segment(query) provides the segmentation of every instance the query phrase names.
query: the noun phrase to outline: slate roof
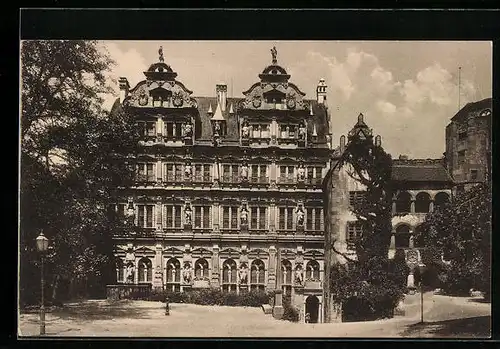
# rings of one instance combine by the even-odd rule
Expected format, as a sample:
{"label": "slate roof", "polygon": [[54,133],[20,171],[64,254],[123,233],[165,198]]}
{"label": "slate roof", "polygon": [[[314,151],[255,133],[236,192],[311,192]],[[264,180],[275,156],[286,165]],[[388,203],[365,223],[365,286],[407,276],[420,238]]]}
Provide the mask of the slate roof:
{"label": "slate roof", "polygon": [[392,177],[393,181],[404,182],[452,182],[452,179],[445,167],[443,165],[441,159],[430,159],[422,160],[416,159],[418,160],[393,160]]}
{"label": "slate roof", "polygon": [[454,115],[451,119],[451,120],[455,120],[460,119],[466,116],[470,113],[475,111],[479,111],[483,109],[490,108],[492,108],[492,98],[487,98],[479,101],[473,102],[467,104]]}

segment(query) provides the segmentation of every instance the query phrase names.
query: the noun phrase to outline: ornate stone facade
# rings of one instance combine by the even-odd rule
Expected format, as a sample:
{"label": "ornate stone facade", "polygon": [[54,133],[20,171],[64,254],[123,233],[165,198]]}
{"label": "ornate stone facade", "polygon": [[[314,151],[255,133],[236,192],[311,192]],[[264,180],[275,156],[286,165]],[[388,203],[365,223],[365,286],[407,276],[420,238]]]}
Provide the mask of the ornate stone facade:
{"label": "ornate stone facade", "polygon": [[[114,209],[125,213],[131,208],[134,227],[123,227],[115,237],[118,282],[151,283],[156,288],[178,291],[211,287],[239,293],[251,290],[273,290],[276,286],[277,268],[281,269],[281,287],[294,303],[299,304],[304,317],[306,297],[317,303],[316,321],[321,321],[324,265],[324,229],[322,181],[328,169],[331,150],[328,111],[323,94],[327,90],[323,79],[316,99],[306,99],[304,93],[290,81],[290,76],[277,62],[277,52],[273,50],[273,61],[259,76],[260,80],[243,93],[243,98],[228,97],[226,84],[216,84],[216,96],[196,97],[177,78],[177,73],[165,63],[161,51],[160,62],[152,64],[145,73],[146,79],[130,90],[126,78],[120,78],[121,98],[115,104],[113,112],[123,109],[135,116],[143,136],[141,151],[137,158],[137,181],[134,188],[122,192]],[[281,251],[281,265],[277,265],[277,251]]]}

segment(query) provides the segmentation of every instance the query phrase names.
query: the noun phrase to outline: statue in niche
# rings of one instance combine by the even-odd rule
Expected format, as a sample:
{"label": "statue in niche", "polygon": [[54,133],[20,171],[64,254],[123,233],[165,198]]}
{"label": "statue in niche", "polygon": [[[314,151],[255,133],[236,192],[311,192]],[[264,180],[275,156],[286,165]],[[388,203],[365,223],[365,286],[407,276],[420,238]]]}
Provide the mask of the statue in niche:
{"label": "statue in niche", "polygon": [[192,222],[192,212],[190,206],[187,206],[185,209],[185,224],[186,224],[190,225]]}
{"label": "statue in niche", "polygon": [[134,270],[133,263],[129,262],[131,263],[128,263],[125,272],[125,279],[127,283],[133,283],[134,281]]}
{"label": "statue in niche", "polygon": [[192,271],[191,266],[189,262],[187,262],[184,264],[183,273],[183,279],[185,283],[190,283],[192,278]]}
{"label": "statue in niche", "polygon": [[247,138],[249,138],[250,134],[250,130],[248,125],[247,122],[244,122],[242,129],[242,137],[246,139]]}
{"label": "statue in niche", "polygon": [[241,168],[241,177],[243,180],[247,180],[248,178],[248,165],[245,163],[244,162]]}
{"label": "statue in niche", "polygon": [[303,226],[304,222],[304,213],[302,207],[299,207],[297,210],[297,225],[299,226]]}
{"label": "statue in niche", "polygon": [[305,177],[305,169],[303,164],[300,164],[297,172],[298,174],[298,180],[300,181],[304,181]]}
{"label": "statue in niche", "polygon": [[217,122],[219,121],[215,122],[214,129],[214,135],[219,136],[221,133],[221,127],[219,122]]}
{"label": "statue in niche", "polygon": [[192,172],[192,167],[190,163],[191,162],[187,162],[185,166],[185,175],[186,177],[190,177]]}
{"label": "statue in niche", "polygon": [[246,284],[247,282],[247,277],[248,273],[247,272],[247,267],[245,263],[242,263],[240,267],[239,274],[239,278],[240,284]]}
{"label": "statue in niche", "polygon": [[295,282],[300,285],[304,284],[303,283],[303,273],[302,268],[300,265],[296,267],[295,273]]}
{"label": "statue in niche", "polygon": [[300,140],[305,140],[306,132],[306,128],[304,124],[301,124],[299,128],[299,130],[298,135]]}
{"label": "statue in niche", "polygon": [[184,123],[184,133],[185,137],[192,137],[192,125],[190,123],[186,123],[185,125]]}
{"label": "statue in niche", "polygon": [[243,206],[241,210],[240,216],[241,222],[241,224],[247,224],[248,220],[248,214],[247,210],[245,206]]}

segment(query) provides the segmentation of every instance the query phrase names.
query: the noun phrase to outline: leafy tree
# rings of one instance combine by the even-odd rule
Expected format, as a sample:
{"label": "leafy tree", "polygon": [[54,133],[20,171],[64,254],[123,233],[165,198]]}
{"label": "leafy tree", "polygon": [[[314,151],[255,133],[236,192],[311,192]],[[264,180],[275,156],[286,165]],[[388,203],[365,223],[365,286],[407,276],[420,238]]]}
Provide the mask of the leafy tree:
{"label": "leafy tree", "polygon": [[[334,303],[343,305],[347,314],[350,303],[362,313],[357,314],[358,319],[370,319],[391,316],[393,310],[403,295],[405,286],[406,266],[403,258],[395,258],[392,262],[388,258],[392,227],[392,194],[391,181],[392,159],[372,137],[371,132],[361,118],[356,126],[350,133],[347,145],[339,161],[338,167],[344,167],[350,177],[366,188],[364,199],[356,202],[352,210],[362,228],[362,232],[354,241],[355,258],[334,249],[335,253],[341,254],[348,263],[332,265],[331,288]],[[361,304],[367,305],[363,310]]]}
{"label": "leafy tree", "polygon": [[471,288],[484,292],[486,297],[490,297],[491,261],[491,220],[492,216],[491,205],[491,183],[486,182],[474,186],[469,190],[458,194],[453,201],[438,207],[431,213],[427,215],[422,227],[421,233],[416,237],[422,241],[430,252],[425,263],[440,264],[442,256],[447,262],[447,277],[442,280],[442,286],[447,293],[454,294],[467,294]]}
{"label": "leafy tree", "polygon": [[83,289],[83,295],[96,284],[106,284],[106,279],[115,275],[109,263],[112,255],[110,219],[106,213],[107,207],[113,200],[116,186],[127,187],[133,175],[125,158],[117,154],[134,154],[138,138],[131,117],[116,107],[112,114],[102,109],[102,94],[111,92],[105,75],[113,63],[106,53],[99,49],[97,41],[23,41],[21,48],[22,81],[21,92],[21,132],[20,245],[21,261],[20,280],[21,302],[30,302],[36,300],[38,289],[39,258],[33,241],[42,230],[49,239],[51,249],[47,256],[48,295],[54,298],[63,280],[68,281],[71,295],[76,295]]}

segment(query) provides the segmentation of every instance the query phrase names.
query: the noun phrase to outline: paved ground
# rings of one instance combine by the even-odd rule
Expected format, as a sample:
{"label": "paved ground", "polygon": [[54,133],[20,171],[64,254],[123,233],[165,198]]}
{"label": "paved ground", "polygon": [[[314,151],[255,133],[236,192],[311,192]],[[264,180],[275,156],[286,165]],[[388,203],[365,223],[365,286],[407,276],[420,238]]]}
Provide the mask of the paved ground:
{"label": "paved ground", "polygon": [[[420,318],[419,295],[408,296],[404,304],[405,314],[391,319],[367,322],[332,324],[301,324],[275,320],[269,315],[265,315],[260,308],[229,307],[219,306],[203,306],[187,304],[170,304],[170,316],[164,316],[164,304],[157,302],[135,301],[123,301],[112,303],[105,301],[92,301],[68,304],[63,308],[47,314],[46,332],[48,336],[111,337],[276,337],[438,337],[468,337],[485,338],[490,336],[491,307],[489,303],[482,303],[470,298],[461,298],[441,296],[426,293],[424,301],[424,324],[419,324]],[[19,336],[37,336],[39,332],[38,313],[20,314],[19,323]]]}

